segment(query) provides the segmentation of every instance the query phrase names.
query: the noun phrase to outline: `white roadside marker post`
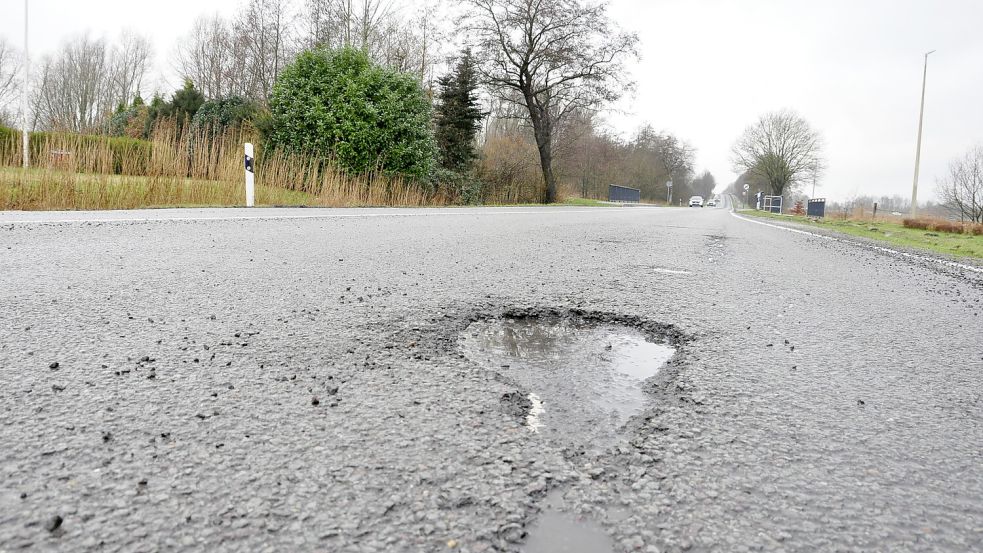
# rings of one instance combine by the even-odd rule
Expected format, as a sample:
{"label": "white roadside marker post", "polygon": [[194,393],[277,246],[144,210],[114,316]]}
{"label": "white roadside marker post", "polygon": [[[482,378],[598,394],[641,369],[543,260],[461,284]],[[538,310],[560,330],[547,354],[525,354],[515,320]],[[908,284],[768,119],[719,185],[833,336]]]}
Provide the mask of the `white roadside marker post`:
{"label": "white roadside marker post", "polygon": [[245,143],[245,154],[244,158],[245,170],[245,180],[246,202],[246,207],[254,207],[255,194],[254,175],[254,149],[252,143]]}

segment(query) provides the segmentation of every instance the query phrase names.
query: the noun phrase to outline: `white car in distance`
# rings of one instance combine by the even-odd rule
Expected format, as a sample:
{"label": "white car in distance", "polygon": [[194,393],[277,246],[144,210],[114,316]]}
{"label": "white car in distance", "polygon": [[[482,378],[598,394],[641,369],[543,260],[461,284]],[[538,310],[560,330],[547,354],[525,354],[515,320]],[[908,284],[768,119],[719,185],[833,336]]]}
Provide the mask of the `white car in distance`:
{"label": "white car in distance", "polygon": [[689,207],[704,207],[704,202],[702,196],[692,196],[689,201]]}
{"label": "white car in distance", "polygon": [[711,199],[707,201],[706,206],[711,207],[715,207],[717,204],[717,200],[715,199]]}

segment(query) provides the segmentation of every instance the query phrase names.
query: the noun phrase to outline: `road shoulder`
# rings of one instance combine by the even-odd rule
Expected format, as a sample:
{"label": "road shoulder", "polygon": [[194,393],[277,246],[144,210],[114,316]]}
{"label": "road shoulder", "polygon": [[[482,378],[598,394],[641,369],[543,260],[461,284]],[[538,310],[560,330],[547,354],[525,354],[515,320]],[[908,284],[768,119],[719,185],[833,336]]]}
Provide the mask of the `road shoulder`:
{"label": "road shoulder", "polygon": [[821,227],[768,217],[757,217],[745,211],[731,211],[732,216],[747,222],[853,245],[884,255],[889,255],[916,264],[972,280],[983,287],[983,259],[950,255],[925,249],[902,246],[888,242],[844,233]]}

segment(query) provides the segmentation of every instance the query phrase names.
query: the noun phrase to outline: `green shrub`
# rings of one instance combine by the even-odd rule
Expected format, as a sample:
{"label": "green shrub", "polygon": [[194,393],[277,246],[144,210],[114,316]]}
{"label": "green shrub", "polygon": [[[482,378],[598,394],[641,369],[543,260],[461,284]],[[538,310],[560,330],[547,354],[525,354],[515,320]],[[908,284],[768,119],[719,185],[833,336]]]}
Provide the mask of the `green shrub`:
{"label": "green shrub", "polygon": [[109,131],[112,136],[128,137],[133,138],[143,138],[149,115],[149,108],[141,103],[141,104],[131,106],[123,110],[116,113],[111,117],[109,125]]}
{"label": "green shrub", "polygon": [[214,134],[219,134],[230,128],[241,126],[244,122],[251,121],[257,112],[256,105],[240,97],[231,97],[223,99],[208,100],[199,107],[192,119],[192,129],[196,131],[207,130]]}
{"label": "green shrub", "polygon": [[422,178],[429,177],[434,164],[436,150],[431,128],[431,104],[414,76],[389,70],[373,64],[364,52],[350,48],[333,51],[319,49],[305,52],[283,71],[275,84],[270,104],[272,119],[271,146],[288,152],[313,154],[325,158],[334,158],[341,167],[352,173],[365,173],[378,170]]}
{"label": "green shrub", "polygon": [[470,172],[459,172],[440,167],[436,167],[431,175],[432,185],[434,189],[445,193],[448,198],[454,199],[459,203],[466,205],[479,205],[483,199],[483,183]]}

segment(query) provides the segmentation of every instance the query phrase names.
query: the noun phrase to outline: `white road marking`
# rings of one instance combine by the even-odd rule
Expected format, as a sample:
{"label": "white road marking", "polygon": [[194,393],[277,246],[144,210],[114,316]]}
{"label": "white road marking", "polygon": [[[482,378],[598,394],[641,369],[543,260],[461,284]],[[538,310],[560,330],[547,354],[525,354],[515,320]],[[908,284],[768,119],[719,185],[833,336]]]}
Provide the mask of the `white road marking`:
{"label": "white road marking", "polygon": [[683,270],[679,270],[660,268],[654,268],[653,271],[659,273],[669,274],[674,275],[686,275],[693,274],[689,271]]}
{"label": "white road marking", "polygon": [[938,258],[910,253],[848,239],[831,236],[769,223],[752,219],[739,215],[735,211],[731,211],[731,215],[741,220],[752,223],[819,238],[831,241],[847,243],[889,254],[909,259],[933,263],[945,266],[973,272],[979,274],[983,274],[983,268],[975,266]]}

